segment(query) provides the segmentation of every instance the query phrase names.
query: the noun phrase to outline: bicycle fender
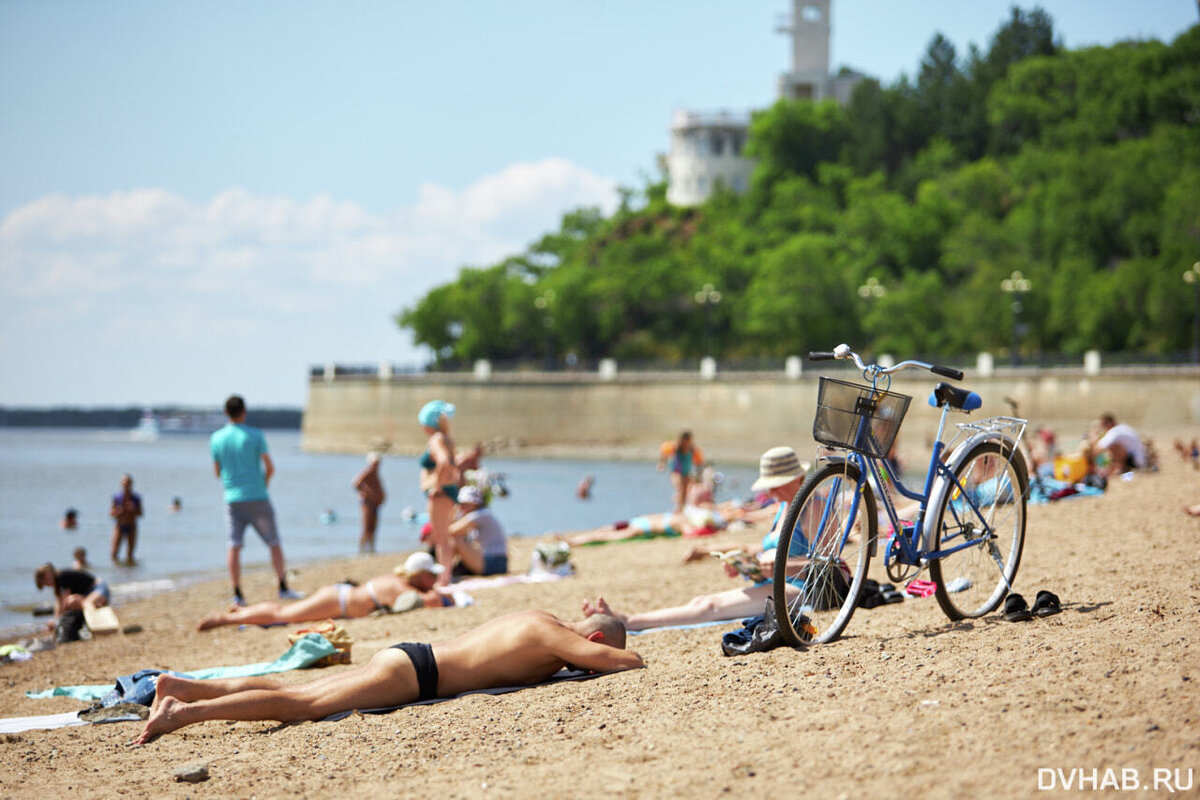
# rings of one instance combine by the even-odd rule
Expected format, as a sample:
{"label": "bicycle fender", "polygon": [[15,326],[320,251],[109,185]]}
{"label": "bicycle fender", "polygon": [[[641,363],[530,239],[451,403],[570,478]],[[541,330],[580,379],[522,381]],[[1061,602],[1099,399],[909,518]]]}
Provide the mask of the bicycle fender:
{"label": "bicycle fender", "polygon": [[[956,472],[967,456],[978,444],[988,441],[994,441],[1010,449],[1015,448],[1015,443],[997,431],[979,431],[958,444],[945,461],[946,466],[952,473]],[[931,545],[935,524],[931,510],[940,508],[948,492],[954,487],[950,480],[936,480],[926,507],[927,511],[922,530],[921,550],[928,551],[932,549]]]}

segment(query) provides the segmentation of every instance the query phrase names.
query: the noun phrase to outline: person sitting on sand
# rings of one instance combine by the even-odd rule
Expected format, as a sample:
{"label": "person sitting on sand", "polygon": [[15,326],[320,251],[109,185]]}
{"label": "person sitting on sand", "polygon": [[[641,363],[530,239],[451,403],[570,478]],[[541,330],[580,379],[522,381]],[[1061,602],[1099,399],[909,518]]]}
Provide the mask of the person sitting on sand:
{"label": "person sitting on sand", "polygon": [[397,567],[393,573],[375,576],[360,587],[345,582],[323,587],[300,600],[284,604],[270,601],[244,607],[233,605],[225,612],[207,616],[199,623],[198,630],[202,631],[222,626],[243,624],[260,625],[285,624],[334,618],[362,618],[376,610],[393,611],[398,605],[406,610],[417,607],[441,607],[454,605],[453,599],[434,590],[436,578],[443,568],[426,551],[410,555],[402,567]]}
{"label": "person sitting on sand", "polygon": [[[799,489],[807,468],[799,459],[792,448],[784,446],[767,450],[760,459],[760,475],[751,488],[755,491],[765,490],[778,502],[775,520],[756,558],[765,580],[754,585],[696,597],[684,605],[631,614],[617,612],[601,597],[583,604],[584,616],[596,614],[611,615],[623,622],[628,630],[636,631],[665,626],[691,624],[751,616],[761,613],[766,600],[772,596],[773,585],[770,579],[774,568],[774,551],[781,519],[788,503]],[[740,575],[732,566],[726,565],[727,574],[733,577]]]}
{"label": "person sitting on sand", "polygon": [[1109,476],[1147,467],[1147,457],[1146,448],[1136,430],[1127,424],[1117,422],[1113,414],[1107,412],[1100,417],[1099,424],[1100,434],[1091,446],[1093,459],[1104,453],[1107,457],[1108,463],[1096,470],[1099,474]]}
{"label": "person sitting on sand", "polygon": [[212,720],[257,720],[285,722],[321,719],[335,713],[357,709],[388,707],[501,686],[533,684],[546,680],[564,667],[606,672],[642,667],[643,663],[637,652],[625,650],[625,629],[615,618],[597,614],[579,621],[563,621],[544,611],[528,610],[496,618],[449,641],[432,644],[404,642],[377,652],[365,666],[346,669],[303,685],[291,685],[266,677],[195,680],[164,674],[158,676],[155,699],[146,726],[133,743],[143,745],[163,734],[197,722]]}
{"label": "person sitting on sand", "polygon": [[55,595],[55,617],[61,617],[66,611],[80,611],[86,608],[93,609],[108,605],[110,601],[110,592],[107,584],[87,570],[65,570],[59,571],[49,562],[35,570],[35,584],[39,590],[47,587],[52,588]]}
{"label": "person sitting on sand", "polygon": [[456,575],[461,574],[484,576],[507,573],[508,569],[507,536],[499,520],[485,504],[483,492],[476,485],[466,485],[459,490],[457,500],[460,516],[450,524],[449,532],[454,554],[458,561],[454,569]]}

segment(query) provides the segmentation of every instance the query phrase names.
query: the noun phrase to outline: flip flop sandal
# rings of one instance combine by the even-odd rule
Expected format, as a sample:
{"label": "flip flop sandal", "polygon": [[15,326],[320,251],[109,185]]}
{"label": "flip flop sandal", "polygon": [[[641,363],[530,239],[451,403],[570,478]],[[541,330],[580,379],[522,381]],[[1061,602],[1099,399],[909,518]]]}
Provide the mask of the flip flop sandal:
{"label": "flip flop sandal", "polygon": [[1034,604],[1032,608],[1032,614],[1039,617],[1045,617],[1060,613],[1062,610],[1060,600],[1057,596],[1051,592],[1042,590],[1037,593]]}
{"label": "flip flop sandal", "polygon": [[1032,614],[1025,599],[1019,594],[1009,594],[1005,601],[1004,608],[1004,619],[1011,622],[1028,621],[1032,619]]}
{"label": "flip flop sandal", "polygon": [[906,593],[912,596],[925,598],[934,594],[936,590],[936,584],[932,582],[923,580],[916,579],[909,582],[906,587]]}

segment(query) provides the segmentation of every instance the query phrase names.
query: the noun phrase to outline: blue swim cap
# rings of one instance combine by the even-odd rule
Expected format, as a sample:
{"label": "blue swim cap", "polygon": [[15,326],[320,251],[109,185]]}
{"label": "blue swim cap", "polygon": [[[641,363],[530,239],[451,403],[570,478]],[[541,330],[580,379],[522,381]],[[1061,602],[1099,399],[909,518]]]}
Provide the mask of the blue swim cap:
{"label": "blue swim cap", "polygon": [[425,404],[420,411],[418,415],[418,420],[421,425],[434,428],[438,427],[440,417],[444,415],[449,418],[453,418],[455,411],[455,405],[440,400],[432,400]]}

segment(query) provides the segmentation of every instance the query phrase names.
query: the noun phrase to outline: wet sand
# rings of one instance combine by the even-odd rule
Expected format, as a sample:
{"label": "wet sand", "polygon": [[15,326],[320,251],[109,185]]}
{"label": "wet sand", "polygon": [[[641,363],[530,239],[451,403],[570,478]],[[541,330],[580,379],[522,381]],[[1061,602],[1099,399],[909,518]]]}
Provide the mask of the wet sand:
{"label": "wet sand", "polygon": [[[648,662],[645,669],[493,697],[479,696],[332,723],[210,722],[192,726],[139,749],[126,746],[140,724],[94,725],[0,736],[0,797],[71,796],[354,797],[434,795],[446,797],[760,796],[763,792],[841,796],[1018,797],[1063,793],[1063,778],[1132,776],[1151,786],[1155,770],[1196,787],[1200,765],[1200,572],[1200,519],[1185,516],[1182,505],[1200,501],[1200,474],[1161,445],[1162,472],[1114,482],[1105,496],[1032,507],[1017,589],[1030,600],[1043,587],[1061,596],[1064,613],[1026,623],[1007,623],[997,614],[965,624],[949,624],[932,597],[857,612],[843,640],[807,651],[780,650],[729,659],[720,653],[720,628],[645,633],[629,640]],[[145,667],[187,669],[270,660],[286,650],[288,628],[194,632],[198,619],[227,601],[227,585],[219,580],[120,608],[121,622],[142,625],[143,632],[63,646],[24,663],[0,665],[0,716],[39,715],[79,709],[82,703],[65,698],[30,700],[23,693],[63,684],[100,683]],[[575,618],[582,599],[602,593],[616,608],[631,610],[684,602],[696,593],[734,587],[715,561],[683,565],[687,540],[662,539],[574,549],[577,576],[554,583],[476,590],[472,607],[347,621],[356,665],[395,641],[444,639],[501,613],[533,607]],[[348,577],[363,581],[403,560],[400,553],[308,566],[293,581],[303,591]],[[198,786],[174,782],[174,769],[197,761],[207,764],[211,778]],[[271,575],[259,572],[244,581],[250,602],[272,597]],[[527,566],[534,539],[514,542],[514,565]],[[284,681],[305,681],[343,666],[284,674]],[[753,541],[762,534],[714,537],[715,542]],[[1053,778],[1057,792],[1038,792]],[[884,579],[877,560],[870,576]]]}

